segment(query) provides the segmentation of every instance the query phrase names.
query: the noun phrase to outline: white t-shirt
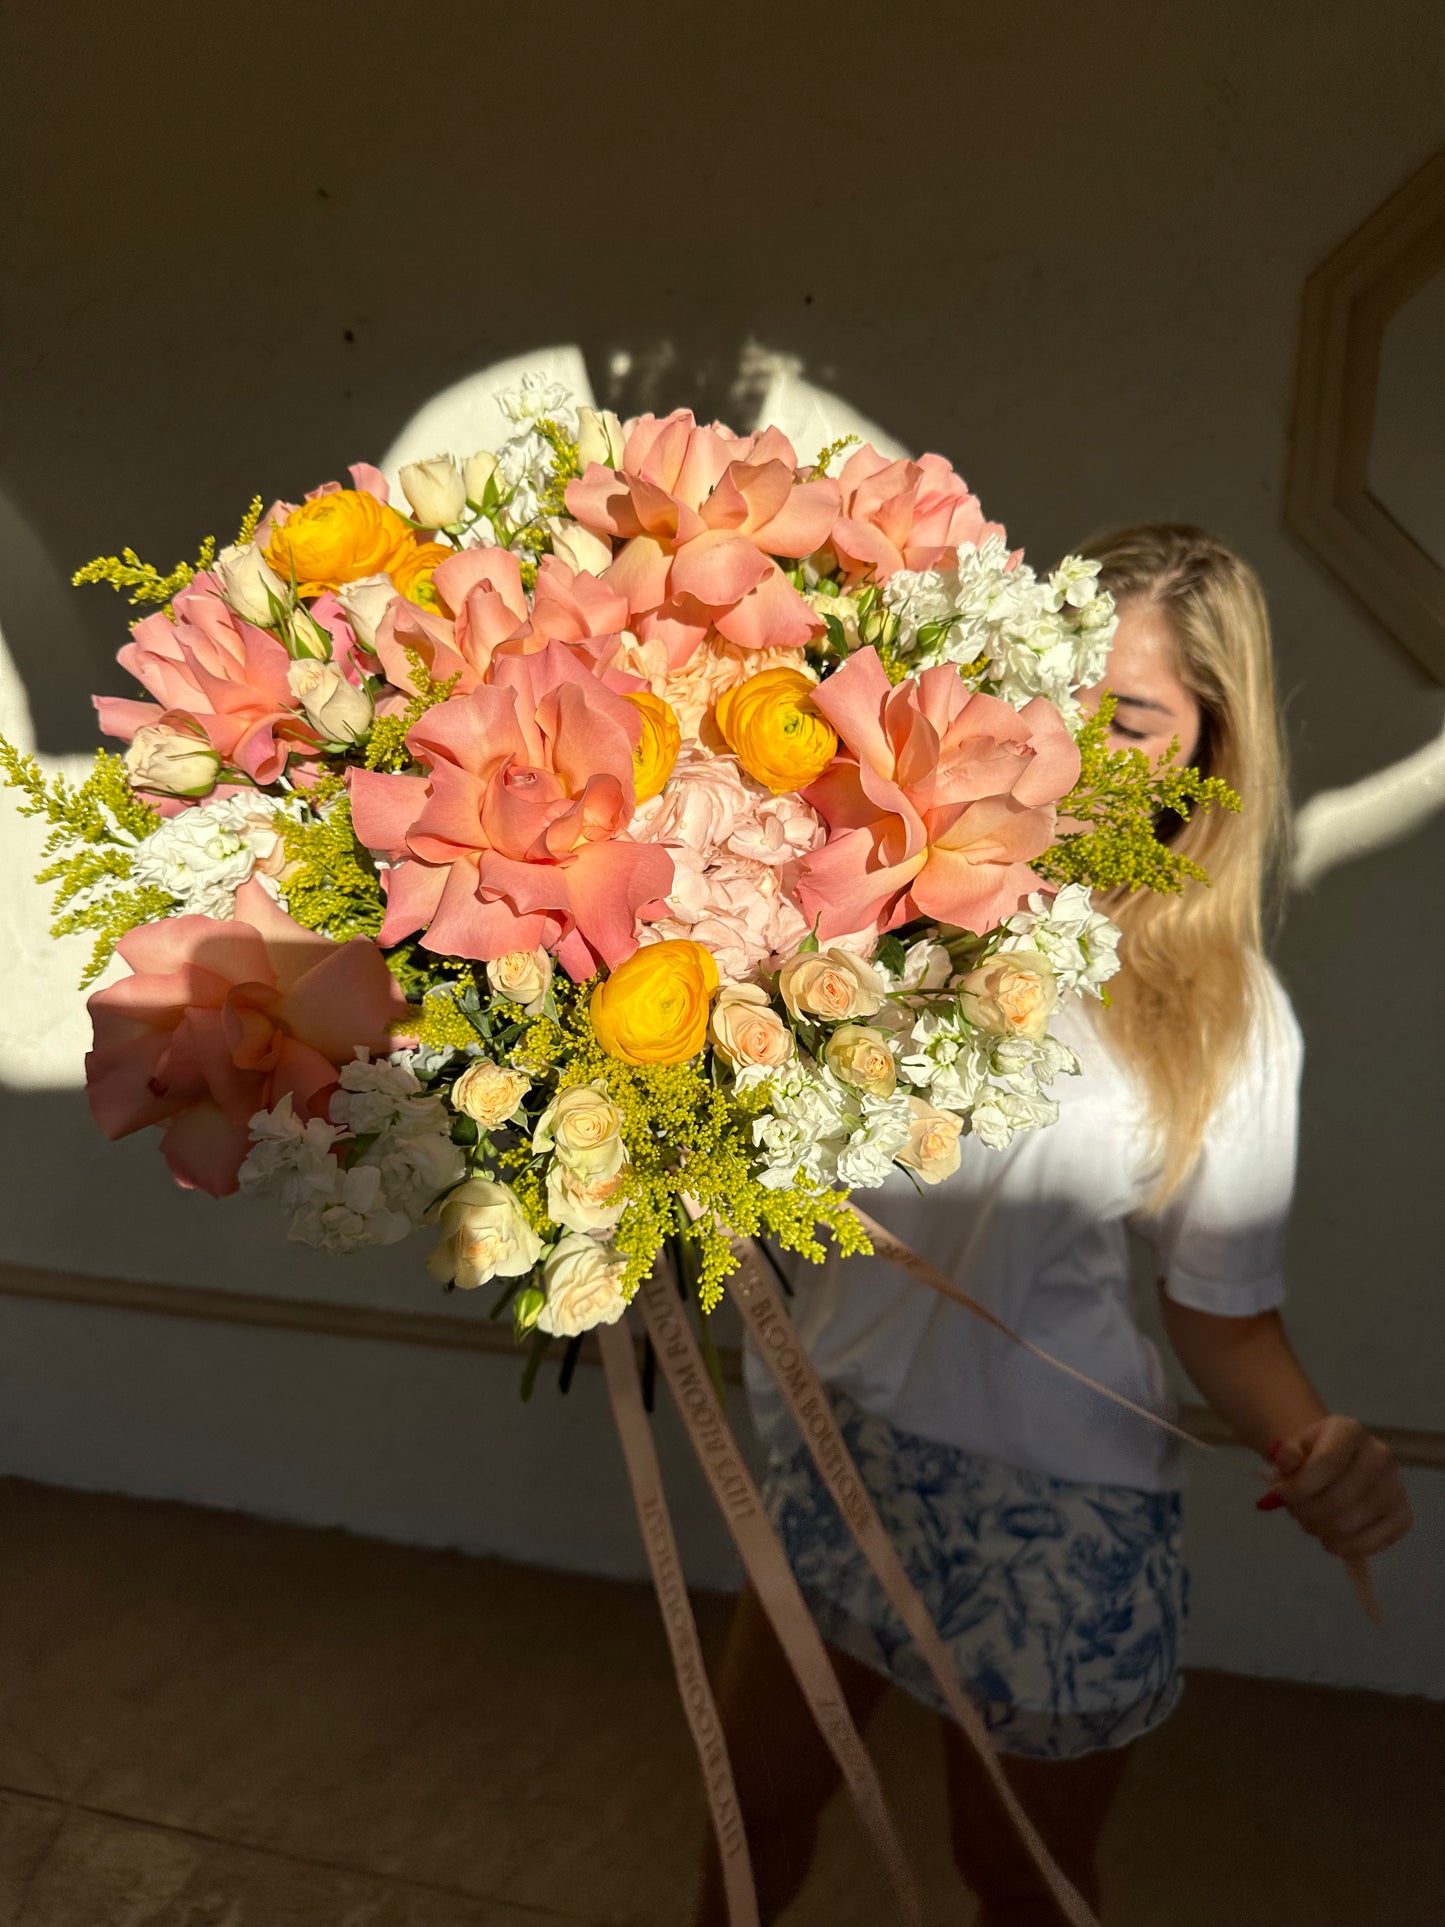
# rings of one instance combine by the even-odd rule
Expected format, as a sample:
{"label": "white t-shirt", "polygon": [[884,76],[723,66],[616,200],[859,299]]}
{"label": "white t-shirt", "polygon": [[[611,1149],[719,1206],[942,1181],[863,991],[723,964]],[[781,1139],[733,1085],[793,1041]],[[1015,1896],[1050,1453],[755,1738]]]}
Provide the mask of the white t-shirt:
{"label": "white t-shirt", "polygon": [[[1091,1015],[1072,1000],[1054,1029],[1080,1056],[1083,1074],[1056,1082],[1061,1117],[1053,1127],[1022,1135],[1000,1154],[967,1137],[958,1174],[919,1193],[902,1171],[858,1203],[1021,1334],[1102,1383],[1167,1417],[1173,1410],[1157,1349],[1139,1331],[1133,1313],[1127,1228],[1138,1231],[1156,1250],[1168,1294],[1181,1305],[1241,1317],[1276,1307],[1284,1297],[1280,1256],[1294,1179],[1301,1038],[1288,997],[1267,968],[1239,1069],[1209,1124],[1196,1167],[1164,1211],[1151,1219],[1142,1209],[1158,1166],[1138,1086],[1109,1052]],[[821,1378],[899,1429],[1055,1477],[1159,1490],[1180,1484],[1179,1446],[1162,1432],[1028,1356],[973,1315],[876,1258],[838,1259],[832,1250],[824,1266],[787,1262],[798,1290],[789,1307]],[[770,1373],[749,1347],[744,1369],[755,1422],[770,1448],[788,1450],[797,1438]]]}

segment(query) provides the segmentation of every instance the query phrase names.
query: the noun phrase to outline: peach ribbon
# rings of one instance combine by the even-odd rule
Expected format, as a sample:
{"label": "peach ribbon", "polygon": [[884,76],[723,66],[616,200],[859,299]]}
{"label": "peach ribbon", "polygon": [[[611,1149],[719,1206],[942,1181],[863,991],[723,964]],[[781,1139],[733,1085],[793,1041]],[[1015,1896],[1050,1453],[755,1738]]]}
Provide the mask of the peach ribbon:
{"label": "peach ribbon", "polygon": [[704,1662],[673,1533],[650,1424],[643,1404],[632,1338],[624,1322],[597,1329],[606,1380],[685,1713],[699,1759],[733,1927],[758,1927],[759,1914],[743,1822],[722,1727]]}
{"label": "peach ribbon", "polygon": [[1039,1873],[1071,1927],[1099,1927],[1095,1917],[1059,1868],[1011,1788],[981,1717],[959,1684],[954,1664],[859,1475],[832,1412],[827,1395],[753,1244],[740,1248],[741,1266],[727,1284],[841,1515],[895,1611],[912,1637],[954,1718],[965,1733]]}
{"label": "peach ribbon", "polygon": [[[958,1303],[1025,1352],[1198,1451],[1213,1454],[1214,1448],[1183,1428],[1093,1378],[1026,1339],[854,1204],[850,1210],[869,1236],[876,1255],[885,1258],[937,1292]],[[1384,1627],[1384,1620],[1366,1558],[1347,1558],[1342,1562],[1361,1609],[1376,1626]]]}
{"label": "peach ribbon", "polygon": [[661,1266],[638,1289],[636,1300],[699,1463],[720,1506],[756,1595],[770,1621],[821,1734],[837,1762],[861,1820],[883,1862],[906,1927],[922,1927],[920,1901],[911,1870],[890,1817],[876,1770],[861,1740],[816,1627],[728,1423],[687,1320],[687,1310]]}

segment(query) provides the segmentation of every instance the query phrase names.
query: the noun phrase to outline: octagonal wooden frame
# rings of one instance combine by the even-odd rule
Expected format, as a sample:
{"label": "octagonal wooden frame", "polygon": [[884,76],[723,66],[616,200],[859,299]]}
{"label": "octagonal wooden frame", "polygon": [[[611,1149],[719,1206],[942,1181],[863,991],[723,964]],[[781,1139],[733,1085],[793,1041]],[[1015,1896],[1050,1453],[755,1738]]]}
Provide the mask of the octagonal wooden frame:
{"label": "octagonal wooden frame", "polygon": [[1391,318],[1445,263],[1445,157],[1444,151],[1427,162],[1309,276],[1304,293],[1285,496],[1285,524],[1437,682],[1445,682],[1445,570],[1390,513],[1369,488],[1368,468],[1383,334]]}

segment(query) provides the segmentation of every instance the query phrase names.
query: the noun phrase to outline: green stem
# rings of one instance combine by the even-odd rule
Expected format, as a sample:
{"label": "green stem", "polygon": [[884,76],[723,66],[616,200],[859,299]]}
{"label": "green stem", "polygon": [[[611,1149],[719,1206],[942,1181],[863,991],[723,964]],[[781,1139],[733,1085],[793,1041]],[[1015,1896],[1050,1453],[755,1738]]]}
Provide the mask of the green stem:
{"label": "green stem", "polygon": [[519,1388],[519,1394],[523,1404],[530,1401],[541,1364],[551,1342],[549,1334],[538,1331],[533,1334],[531,1345]]}

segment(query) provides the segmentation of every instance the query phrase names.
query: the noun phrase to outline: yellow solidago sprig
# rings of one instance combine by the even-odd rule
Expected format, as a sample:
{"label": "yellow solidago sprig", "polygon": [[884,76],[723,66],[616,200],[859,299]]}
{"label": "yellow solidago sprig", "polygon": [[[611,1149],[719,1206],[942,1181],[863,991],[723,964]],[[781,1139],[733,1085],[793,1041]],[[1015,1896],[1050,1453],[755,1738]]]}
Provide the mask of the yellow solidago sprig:
{"label": "yellow solidago sprig", "polygon": [[611,1241],[626,1261],[623,1287],[630,1294],[649,1273],[664,1243],[676,1233],[678,1201],[686,1192],[701,1210],[690,1234],[698,1249],[697,1288],[702,1311],[711,1312],[721,1300],[723,1281],[738,1266],[732,1238],[770,1234],[786,1247],[819,1261],[823,1255],[816,1228],[824,1226],[845,1252],[868,1250],[867,1239],[842,1194],[814,1190],[801,1183],[782,1190],[764,1187],[753,1173],[749,1151],[749,1104],[712,1079],[703,1056],[676,1064],[628,1064],[605,1052],[592,1030],[588,1006],[589,985],[559,995],[560,1035],[559,1090],[600,1080],[622,1116],[622,1136],[628,1155],[627,1207]]}
{"label": "yellow solidago sprig", "polygon": [[414,723],[431,708],[447,700],[455,688],[461,672],[441,682],[434,681],[419,650],[408,646],[405,651],[415,691],[400,715],[375,717],[367,742],[365,768],[393,773],[414,767],[414,761],[406,742],[407,734]]}
{"label": "yellow solidago sprig", "polygon": [[328,771],[309,795],[312,812],[305,820],[285,822],[283,836],[288,867],[282,884],[289,914],[299,923],[341,942],[358,935],[375,939],[386,913],[379,880],[371,857],[355,838],[343,777]]}
{"label": "yellow solidago sprig", "polygon": [[[98,556],[78,569],[71,578],[73,587],[105,582],[118,593],[128,590],[131,605],[169,605],[174,596],[214,563],[217,550],[217,538],[208,535],[202,542],[194,562],[179,561],[165,574],[149,562],[144,562],[130,546],[123,549],[119,556]],[[239,547],[251,543],[263,512],[263,497],[254,495],[244,515],[235,541]]]}
{"label": "yellow solidago sprig", "polygon": [[181,560],[165,575],[152,564],[143,562],[132,548],[125,547],[119,556],[97,557],[77,570],[72,577],[73,586],[105,582],[118,593],[130,589],[130,604],[166,604],[199,573],[209,568],[214,559],[216,546],[215,537],[206,537],[193,564]]}
{"label": "yellow solidago sprig", "polygon": [[1178,893],[1188,881],[1208,883],[1208,877],[1198,864],[1160,840],[1155,824],[1161,812],[1171,812],[1186,820],[1194,809],[1217,807],[1238,812],[1242,799],[1219,778],[1205,776],[1196,768],[1171,764],[1179,745],[1171,744],[1153,765],[1139,749],[1111,750],[1107,739],[1116,702],[1108,695],[1080,730],[1081,774],[1074,790],[1059,804],[1059,817],[1085,826],[1067,833],[1032,865],[1039,874],[1060,885],[1079,883],[1101,890],[1123,889]]}
{"label": "yellow solidago sprig", "polygon": [[43,817],[51,826],[43,848],[45,863],[36,881],[55,885],[52,936],[93,933],[95,946],[80,983],[83,989],[103,972],[120,938],[137,925],[155,920],[172,912],[176,900],[160,886],[131,882],[136,846],[160,826],[160,816],[129,787],[121,755],[98,750],[91,773],[77,786],[61,774],[47,778],[37,759],[0,737],[0,783],[19,791],[21,815]]}

